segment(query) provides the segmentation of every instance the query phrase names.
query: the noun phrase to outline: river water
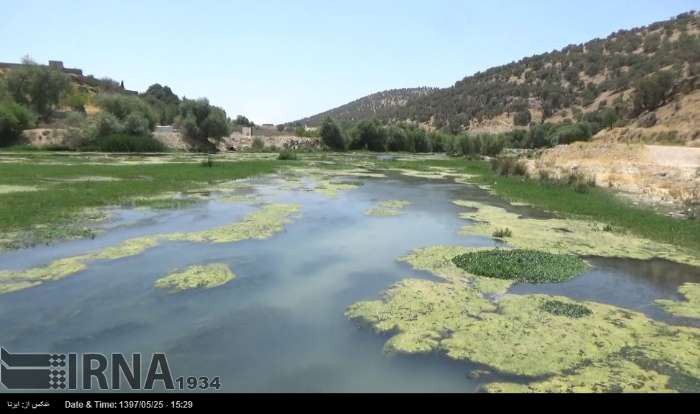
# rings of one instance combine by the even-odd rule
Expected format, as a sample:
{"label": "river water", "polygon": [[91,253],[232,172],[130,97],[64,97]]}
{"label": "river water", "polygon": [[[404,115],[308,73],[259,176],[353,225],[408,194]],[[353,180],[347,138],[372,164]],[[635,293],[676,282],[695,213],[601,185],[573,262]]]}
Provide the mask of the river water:
{"label": "river water", "polygon": [[[38,287],[0,296],[0,344],[12,352],[61,352],[140,353],[165,352],[175,376],[220,376],[223,391],[288,392],[474,392],[481,384],[465,375],[475,366],[436,355],[418,357],[383,354],[385,338],[344,318],[344,310],[354,302],[379,298],[383,290],[405,277],[432,277],[396,260],[414,249],[433,245],[496,246],[489,238],[459,236],[459,229],[467,223],[457,217],[460,209],[450,202],[455,199],[472,200],[507,206],[481,189],[445,181],[392,176],[385,178],[363,178],[358,189],[340,192],[335,199],[309,191],[281,190],[273,178],[252,179],[258,198],[270,202],[301,203],[303,216],[269,239],[225,244],[164,243],[139,255],[108,262],[90,263],[86,271]],[[671,319],[653,301],[661,298],[681,300],[676,289],[685,282],[700,282],[700,269],[667,262],[591,258],[593,270],[567,283],[555,285],[517,285],[512,293],[544,292],[619,305],[671,323],[688,323]],[[211,199],[180,210],[116,210],[111,228],[93,240],[73,241],[0,254],[0,269],[26,268],[112,245],[142,235],[201,230],[233,222],[257,207],[251,205],[220,202],[214,194]],[[186,266],[226,262],[239,277],[219,288],[173,294],[153,287],[155,280]],[[363,213],[381,200],[403,199],[413,202],[399,217],[370,217]],[[522,214],[543,215],[523,207],[507,207]]]}

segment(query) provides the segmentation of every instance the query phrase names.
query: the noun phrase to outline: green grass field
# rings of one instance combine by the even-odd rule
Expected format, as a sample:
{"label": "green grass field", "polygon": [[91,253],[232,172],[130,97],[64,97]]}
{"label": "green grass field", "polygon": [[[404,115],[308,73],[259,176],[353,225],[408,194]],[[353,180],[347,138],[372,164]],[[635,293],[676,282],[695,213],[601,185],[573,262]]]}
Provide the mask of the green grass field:
{"label": "green grass field", "polygon": [[56,165],[41,163],[0,163],[0,186],[25,186],[36,187],[36,191],[0,193],[0,233],[8,233],[39,228],[36,242],[47,241],[53,238],[80,236],[81,230],[74,229],[72,225],[83,210],[118,205],[128,202],[134,198],[152,196],[162,192],[192,190],[218,182],[274,172],[281,165],[278,161],[259,161],[216,162],[212,168],[207,168],[195,163],[175,163],[132,165],[97,165],[80,162]]}

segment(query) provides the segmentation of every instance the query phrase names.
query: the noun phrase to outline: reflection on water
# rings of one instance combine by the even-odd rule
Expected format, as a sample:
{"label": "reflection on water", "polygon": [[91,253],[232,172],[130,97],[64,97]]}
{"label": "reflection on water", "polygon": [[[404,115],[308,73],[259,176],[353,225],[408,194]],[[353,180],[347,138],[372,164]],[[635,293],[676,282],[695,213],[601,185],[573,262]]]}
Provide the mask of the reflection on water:
{"label": "reflection on water", "polygon": [[[480,190],[447,182],[393,177],[385,179],[366,179],[363,186],[330,199],[312,192],[278,191],[269,180],[255,179],[257,192],[267,201],[301,203],[303,217],[269,240],[251,240],[232,244],[212,245],[181,242],[165,243],[138,256],[90,264],[86,271],[57,282],[0,297],[0,344],[15,352],[47,351],[66,352],[166,352],[175,375],[219,375],[225,391],[324,391],[475,392],[480,383],[465,376],[474,367],[436,355],[423,357],[387,356],[381,352],[385,338],[358,327],[344,317],[344,309],[354,302],[375,298],[391,284],[406,277],[425,277],[395,260],[416,248],[440,244],[495,246],[495,241],[478,237],[460,237],[457,231],[466,223],[458,218],[459,208],[450,203],[454,198],[504,204]],[[653,317],[667,318],[660,310],[649,311],[656,298],[677,298],[677,286],[687,281],[700,280],[698,269],[667,263],[592,259],[595,270],[571,282],[556,286],[516,286],[514,292],[544,291],[617,304],[646,312]],[[119,213],[120,225],[91,241],[77,241],[1,254],[0,268],[26,267],[118,243],[123,240],[146,234],[201,230],[235,221],[256,207],[244,204],[219,203],[214,199],[180,210],[136,213],[129,211]],[[172,294],[153,288],[154,281],[178,268],[215,262],[228,264],[239,278],[217,289]],[[392,199],[412,201],[401,216],[388,218],[367,217],[363,212],[379,201]],[[525,207],[513,207],[509,210],[528,215],[535,213]]]}

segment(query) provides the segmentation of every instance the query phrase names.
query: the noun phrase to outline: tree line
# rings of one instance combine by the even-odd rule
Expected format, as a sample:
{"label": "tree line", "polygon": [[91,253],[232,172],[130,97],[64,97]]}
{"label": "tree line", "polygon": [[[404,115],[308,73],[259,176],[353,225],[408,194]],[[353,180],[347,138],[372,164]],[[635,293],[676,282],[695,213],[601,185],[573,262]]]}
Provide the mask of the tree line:
{"label": "tree line", "polygon": [[[88,86],[102,85],[99,94],[93,95],[84,87],[71,82],[70,76],[55,68],[39,65],[25,58],[21,67],[11,70],[0,78],[0,146],[12,145],[20,139],[23,130],[40,126],[64,128],[67,132],[67,140],[72,148],[90,150],[149,151],[161,151],[167,149],[152,137],[152,133],[157,125],[175,125],[197,150],[207,151],[215,149],[212,142],[229,135],[235,127],[255,125],[242,114],[232,120],[227,115],[224,109],[210,104],[206,98],[196,99],[179,98],[169,87],[158,84],[151,85],[144,93],[136,95],[124,94],[120,85],[113,81],[99,81],[90,76],[84,79]],[[88,104],[98,107],[101,111],[95,116],[88,116],[85,109]]]}

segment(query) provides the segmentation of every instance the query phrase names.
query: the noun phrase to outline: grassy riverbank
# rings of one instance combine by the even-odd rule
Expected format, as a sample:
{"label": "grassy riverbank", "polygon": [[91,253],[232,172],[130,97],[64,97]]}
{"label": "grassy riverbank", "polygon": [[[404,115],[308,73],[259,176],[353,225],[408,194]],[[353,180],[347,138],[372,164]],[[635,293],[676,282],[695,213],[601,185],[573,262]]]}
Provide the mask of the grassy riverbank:
{"label": "grassy riverbank", "polygon": [[[77,223],[85,218],[84,212],[103,207],[133,203],[134,199],[151,197],[168,192],[196,190],[213,183],[269,173],[279,168],[280,163],[275,161],[259,160],[231,162],[215,162],[211,168],[195,163],[168,163],[154,164],[102,165],[76,160],[76,162],[56,163],[29,162],[0,163],[0,233],[7,234],[30,231],[34,234],[18,244],[23,245],[55,239],[88,236],[88,230]],[[144,206],[148,201],[140,201]]]}
{"label": "grassy riverbank", "polygon": [[572,186],[513,177],[495,175],[488,162],[481,161],[449,160],[431,160],[429,161],[404,161],[384,164],[400,168],[423,170],[433,167],[447,167],[456,169],[461,173],[473,175],[469,180],[477,184],[490,186],[498,196],[512,201],[525,202],[537,208],[555,212],[567,217],[589,219],[611,225],[613,229],[625,230],[652,240],[676,245],[700,252],[700,221],[676,219],[660,214],[650,209],[633,206],[628,202],[617,197],[609,191],[599,188],[592,188],[586,193],[577,192]]}
{"label": "grassy riverbank", "polygon": [[[605,189],[593,188],[582,194],[570,186],[496,175],[487,162],[409,156],[403,161],[378,161],[375,155],[367,153],[334,153],[300,154],[300,162],[291,164],[274,160],[277,155],[243,154],[216,156],[212,168],[201,165],[200,159],[190,154],[174,154],[150,157],[95,154],[73,155],[38,152],[29,154],[16,154],[17,160],[0,162],[0,234],[8,237],[16,247],[56,239],[90,236],[89,226],[82,226],[86,211],[93,211],[95,218],[100,218],[96,208],[119,205],[145,205],[149,205],[148,197],[166,193],[201,189],[213,183],[273,172],[279,168],[307,167],[311,164],[325,169],[352,168],[359,165],[371,168],[428,171],[433,167],[447,168],[469,176],[467,181],[491,187],[497,195],[509,200],[529,203],[537,208],[555,212],[567,217],[589,219],[609,225],[612,231],[626,231],[651,240],[669,243],[700,252],[700,222],[674,219],[650,210],[633,206]],[[16,234],[31,231],[30,239],[15,244]],[[8,245],[8,238],[0,245]],[[176,207],[178,201],[170,200]]]}

